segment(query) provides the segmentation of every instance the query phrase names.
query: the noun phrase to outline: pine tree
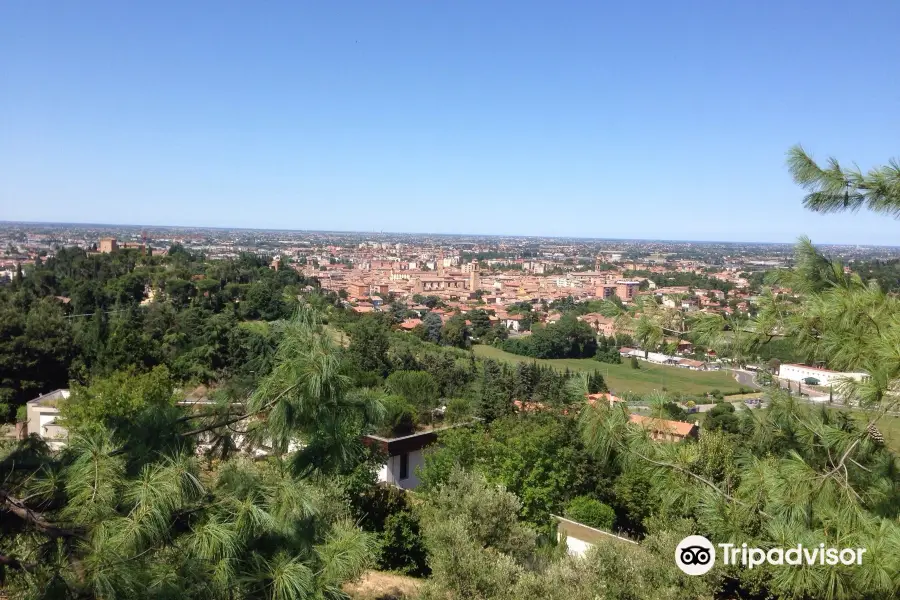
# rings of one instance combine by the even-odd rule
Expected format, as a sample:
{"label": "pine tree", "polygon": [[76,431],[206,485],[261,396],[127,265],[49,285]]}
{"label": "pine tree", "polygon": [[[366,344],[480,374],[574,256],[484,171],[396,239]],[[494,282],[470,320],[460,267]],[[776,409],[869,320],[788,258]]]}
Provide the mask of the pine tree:
{"label": "pine tree", "polygon": [[506,391],[503,380],[503,371],[499,363],[493,360],[484,360],[483,369],[480,385],[477,416],[488,423],[507,415],[511,414],[513,409],[511,401]]}
{"label": "pine tree", "polygon": [[[361,459],[360,430],[379,418],[381,407],[373,397],[354,395],[340,367],[340,352],[311,314],[301,314],[287,326],[272,370],[246,402],[232,399],[200,412],[187,412],[176,406],[153,406],[133,416],[134,426],[126,431],[106,429],[101,422],[70,431],[70,444],[62,454],[52,454],[30,441],[0,458],[5,477],[0,487],[0,516],[4,533],[0,538],[0,586],[16,598],[308,598],[339,597],[340,584],[359,575],[372,559],[372,540],[351,521],[334,474],[345,472]],[[200,449],[209,459],[206,468],[195,456]],[[266,460],[252,460],[256,451],[269,453]],[[302,441],[299,451],[291,446]]]}
{"label": "pine tree", "polygon": [[[743,584],[776,597],[849,599],[895,597],[900,585],[900,529],[900,484],[896,476],[897,457],[885,447],[877,422],[900,405],[900,365],[895,356],[900,343],[900,300],[843,269],[843,264],[821,255],[805,237],[798,245],[794,269],[777,273],[777,280],[800,296],[796,299],[763,294],[756,319],[748,324],[742,351],[780,335],[791,339],[801,355],[824,362],[834,370],[867,372],[867,378],[839,382],[838,391],[846,399],[864,410],[866,422],[861,428],[848,416],[836,418],[827,407],[812,407],[791,395],[792,387],[772,393],[767,411],[740,411],[731,448],[714,461],[703,457],[705,433],[701,433],[701,444],[658,444],[631,422],[622,407],[586,406],[580,421],[585,443],[598,460],[646,479],[651,485],[648,495],[674,517],[691,519],[690,531],[718,540],[757,540],[761,546],[820,544],[868,548],[865,560],[851,569],[826,565],[817,567],[804,576],[778,567],[764,567]],[[864,207],[880,212],[900,215],[898,164],[863,175],[841,169],[835,160],[828,169],[821,169],[796,148],[789,161],[794,178],[811,191],[805,201],[808,208],[828,212]],[[716,335],[725,326],[722,318],[704,317],[702,333]],[[731,455],[728,479],[706,466],[721,463],[726,454]]]}

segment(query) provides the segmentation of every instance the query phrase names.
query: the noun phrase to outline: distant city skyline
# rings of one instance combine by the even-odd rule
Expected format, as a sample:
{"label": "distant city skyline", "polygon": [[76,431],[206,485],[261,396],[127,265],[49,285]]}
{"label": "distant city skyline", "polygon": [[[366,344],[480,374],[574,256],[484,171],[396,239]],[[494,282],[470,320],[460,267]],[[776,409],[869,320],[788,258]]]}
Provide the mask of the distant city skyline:
{"label": "distant city skyline", "polygon": [[[264,6],[164,0],[139,6],[88,0],[81,3],[6,3],[0,10],[0,219],[12,221],[131,223],[135,225],[335,231],[394,231],[586,238],[791,243],[804,234],[819,244],[898,244],[898,221],[874,214],[817,215],[802,209],[803,190],[792,182],[784,163],[786,149],[799,142],[819,160],[832,156],[866,170],[898,156],[900,80],[891,76],[900,60],[900,46],[894,42],[900,4],[893,0],[726,3],[703,0],[609,4],[524,2],[380,3],[318,4],[277,1]],[[848,33],[848,10],[867,17],[865,36]]]}
{"label": "distant city skyline", "polygon": [[[593,242],[621,242],[721,244],[749,245],[794,246],[798,240],[774,241],[714,239],[693,239],[630,237],[613,237],[500,233],[449,232],[364,230],[318,229],[299,229],[272,227],[237,227],[223,226],[165,225],[121,223],[67,222],[33,221],[14,221],[0,220],[0,227],[28,226],[43,227],[82,227],[113,231],[120,228],[138,230],[144,229],[179,230],[240,231],[303,234],[323,234],[371,236],[422,236],[530,239],[565,239]],[[849,243],[831,242],[827,240],[811,240],[818,246],[874,247],[900,250],[900,245],[869,243]]]}

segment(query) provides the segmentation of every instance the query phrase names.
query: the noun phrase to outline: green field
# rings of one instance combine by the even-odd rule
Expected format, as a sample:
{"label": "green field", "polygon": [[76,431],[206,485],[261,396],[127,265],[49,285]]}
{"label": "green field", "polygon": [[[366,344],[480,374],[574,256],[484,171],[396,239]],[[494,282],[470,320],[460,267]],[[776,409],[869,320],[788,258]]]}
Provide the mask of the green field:
{"label": "green field", "polygon": [[[738,392],[741,386],[729,373],[693,371],[676,367],[656,365],[640,360],[640,369],[632,369],[627,362],[619,365],[613,365],[589,359],[536,359],[539,364],[552,366],[560,370],[568,369],[580,372],[597,370],[602,374],[613,393],[622,394],[629,392],[637,394],[645,394],[664,387],[670,392],[678,392],[691,395],[702,395],[716,388],[725,394]],[[530,362],[534,359],[509,353],[492,346],[476,345],[473,350],[477,356],[513,363]]]}

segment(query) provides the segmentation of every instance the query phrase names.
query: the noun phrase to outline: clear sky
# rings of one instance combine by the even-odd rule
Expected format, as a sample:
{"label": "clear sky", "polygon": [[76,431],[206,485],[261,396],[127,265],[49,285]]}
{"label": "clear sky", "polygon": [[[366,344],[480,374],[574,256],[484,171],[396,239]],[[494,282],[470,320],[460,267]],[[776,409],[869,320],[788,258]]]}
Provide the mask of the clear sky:
{"label": "clear sky", "polygon": [[900,244],[898,221],[868,214],[824,216],[806,212],[783,164],[786,149],[799,141],[819,159],[831,155],[867,168],[900,154],[900,3],[896,0],[837,2],[831,0],[537,1],[183,1],[124,2],[9,0],[0,3],[0,219],[135,224],[756,241],[790,241],[805,233],[818,242]]}

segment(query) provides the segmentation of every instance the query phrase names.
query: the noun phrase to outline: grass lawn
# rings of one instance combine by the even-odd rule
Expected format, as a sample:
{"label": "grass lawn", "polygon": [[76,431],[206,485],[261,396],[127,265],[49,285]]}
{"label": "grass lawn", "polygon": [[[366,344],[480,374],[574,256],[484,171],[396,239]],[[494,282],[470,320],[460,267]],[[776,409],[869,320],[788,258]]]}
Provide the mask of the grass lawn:
{"label": "grass lawn", "polygon": [[422,581],[414,578],[386,572],[369,571],[358,580],[344,585],[343,590],[354,600],[380,600],[384,599],[411,600],[417,598]]}
{"label": "grass lawn", "polygon": [[349,336],[341,330],[334,326],[329,324],[330,325],[324,325],[324,329],[327,335],[336,343],[344,347],[349,346]]}
{"label": "grass lawn", "polygon": [[[725,393],[737,393],[741,387],[729,373],[721,371],[693,371],[676,367],[657,365],[640,360],[640,369],[632,369],[627,362],[617,365],[608,364],[589,359],[536,359],[539,364],[552,366],[560,370],[583,371],[591,371],[598,370],[603,376],[613,393],[620,394],[630,392],[642,395],[664,387],[670,392],[678,392],[691,395],[702,395],[716,388]],[[513,363],[530,362],[534,359],[509,353],[492,346],[476,345],[473,350],[477,356]]]}

